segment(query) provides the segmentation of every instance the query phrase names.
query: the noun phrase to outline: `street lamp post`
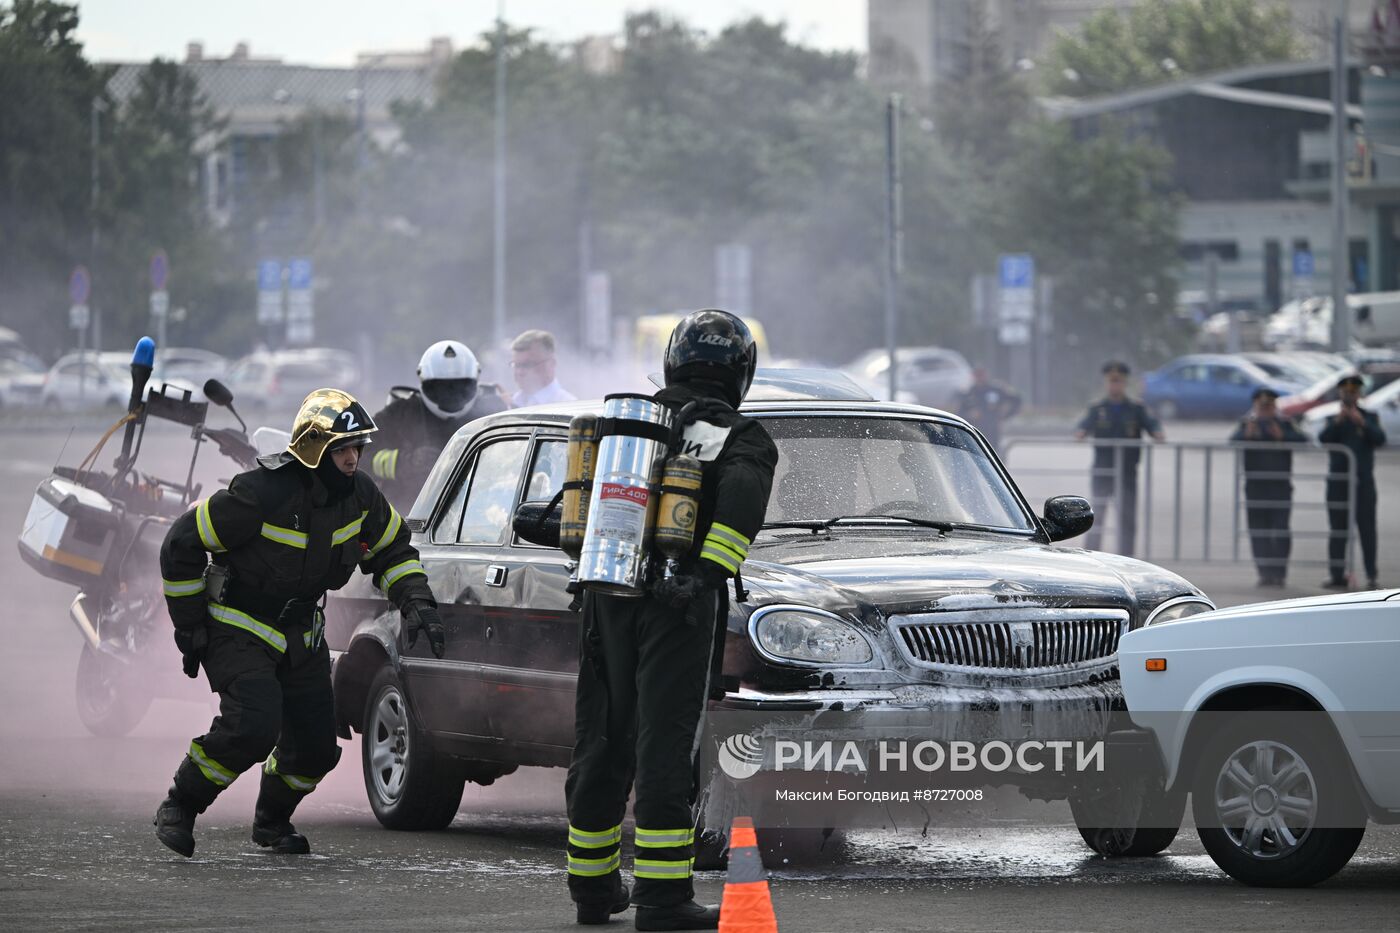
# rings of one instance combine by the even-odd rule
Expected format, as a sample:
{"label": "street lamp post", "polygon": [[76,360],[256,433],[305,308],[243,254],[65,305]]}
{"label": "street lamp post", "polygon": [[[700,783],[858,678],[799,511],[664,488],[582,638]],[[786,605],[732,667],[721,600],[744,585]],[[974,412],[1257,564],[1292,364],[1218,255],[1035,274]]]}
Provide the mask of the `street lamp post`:
{"label": "street lamp post", "polygon": [[506,154],[506,31],[504,13],[505,0],[499,0],[496,27],[494,175],[493,274],[493,348],[499,350],[505,343],[506,313]]}

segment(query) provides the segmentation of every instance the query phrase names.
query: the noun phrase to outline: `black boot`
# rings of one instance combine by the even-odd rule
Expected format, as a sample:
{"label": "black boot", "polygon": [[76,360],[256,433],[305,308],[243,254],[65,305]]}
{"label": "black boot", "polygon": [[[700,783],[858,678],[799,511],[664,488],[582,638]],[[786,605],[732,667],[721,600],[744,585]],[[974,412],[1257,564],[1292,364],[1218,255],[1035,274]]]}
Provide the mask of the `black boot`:
{"label": "black boot", "polygon": [[289,819],[304,794],[293,790],[278,775],[264,773],[261,780],[259,797],[255,806],[252,840],[260,846],[281,854],[308,854],[310,850],[308,839],[296,831]]}
{"label": "black boot", "polygon": [[635,928],[640,931],[665,931],[715,929],[719,926],[720,907],[716,906],[702,906],[692,900],[667,907],[636,907]]}
{"label": "black boot", "polygon": [[184,800],[179,793],[176,787],[172,786],[167,797],[160,805],[152,822],[156,827],[156,836],[167,847],[187,858],[192,857],[195,847],[193,832],[197,811],[195,807]]}
{"label": "black boot", "polygon": [[623,912],[628,908],[630,901],[630,892],[628,887],[619,881],[609,901],[593,902],[580,902],[576,904],[577,912],[577,923],[585,925],[595,925],[608,923],[611,915]]}

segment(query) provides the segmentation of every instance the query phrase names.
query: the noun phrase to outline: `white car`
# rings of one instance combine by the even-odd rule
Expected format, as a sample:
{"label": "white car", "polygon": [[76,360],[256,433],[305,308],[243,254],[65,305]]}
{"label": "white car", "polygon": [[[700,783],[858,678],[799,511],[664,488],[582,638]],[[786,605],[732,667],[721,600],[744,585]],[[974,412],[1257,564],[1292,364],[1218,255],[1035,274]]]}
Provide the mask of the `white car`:
{"label": "white car", "polygon": [[1162,758],[1167,794],[1191,793],[1193,813],[1202,844],[1219,867],[1243,883],[1265,886],[1305,886],[1327,879],[1343,867],[1358,847],[1367,821],[1400,824],[1400,693],[1396,686],[1400,663],[1400,590],[1383,590],[1259,604],[1207,612],[1144,627],[1123,636],[1118,653],[1124,697],[1133,723],[1149,732]]}
{"label": "white car", "polygon": [[[1360,402],[1361,409],[1377,413],[1382,429],[1386,432],[1391,443],[1400,443],[1400,380],[1395,380],[1363,397]],[[1340,402],[1332,401],[1312,408],[1304,414],[1303,430],[1315,439],[1325,426],[1326,420],[1340,412]]]}
{"label": "white car", "polygon": [[[899,392],[910,392],[919,404],[950,410],[958,398],[972,383],[972,369],[963,356],[955,350],[930,346],[926,347],[902,347],[897,350]],[[842,370],[863,386],[874,390],[875,398],[881,399],[888,394],[889,353],[883,349],[872,349],[843,366]]]}

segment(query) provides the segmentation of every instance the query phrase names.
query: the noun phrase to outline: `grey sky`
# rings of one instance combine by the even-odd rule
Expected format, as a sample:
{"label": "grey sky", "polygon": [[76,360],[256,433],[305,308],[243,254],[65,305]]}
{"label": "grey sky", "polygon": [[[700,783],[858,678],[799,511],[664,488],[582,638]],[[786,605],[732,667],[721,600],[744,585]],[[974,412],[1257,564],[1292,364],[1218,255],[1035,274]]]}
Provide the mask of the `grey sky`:
{"label": "grey sky", "polygon": [[[203,40],[207,56],[224,57],[237,41],[249,41],[254,55],[268,55],[299,63],[350,64],[356,51],[425,48],[430,36],[447,35],[460,47],[491,27],[496,12],[496,0],[242,0],[238,3],[207,0],[87,0],[79,3],[81,38],[90,57],[100,60],[147,60],[155,56],[182,59],[187,41]],[[507,22],[538,28],[545,38],[560,40],[619,31],[626,11],[656,7],[677,14],[695,26],[711,31],[749,14],[787,21],[792,37],[825,48],[864,49],[866,40],[865,0],[623,0],[505,0]]]}

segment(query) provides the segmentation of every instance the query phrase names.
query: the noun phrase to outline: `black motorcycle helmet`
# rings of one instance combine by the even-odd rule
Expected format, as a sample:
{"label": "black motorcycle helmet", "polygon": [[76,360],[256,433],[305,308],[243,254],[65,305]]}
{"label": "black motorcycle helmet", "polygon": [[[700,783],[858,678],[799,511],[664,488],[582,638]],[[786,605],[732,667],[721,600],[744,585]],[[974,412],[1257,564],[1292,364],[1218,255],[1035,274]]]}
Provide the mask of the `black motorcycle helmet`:
{"label": "black motorcycle helmet", "polygon": [[666,385],[695,380],[711,381],[723,386],[732,396],[730,400],[736,406],[745,396],[753,381],[757,360],[757,346],[749,327],[737,316],[723,310],[707,309],[691,313],[679,322],[671,335],[665,356],[664,373]]}

